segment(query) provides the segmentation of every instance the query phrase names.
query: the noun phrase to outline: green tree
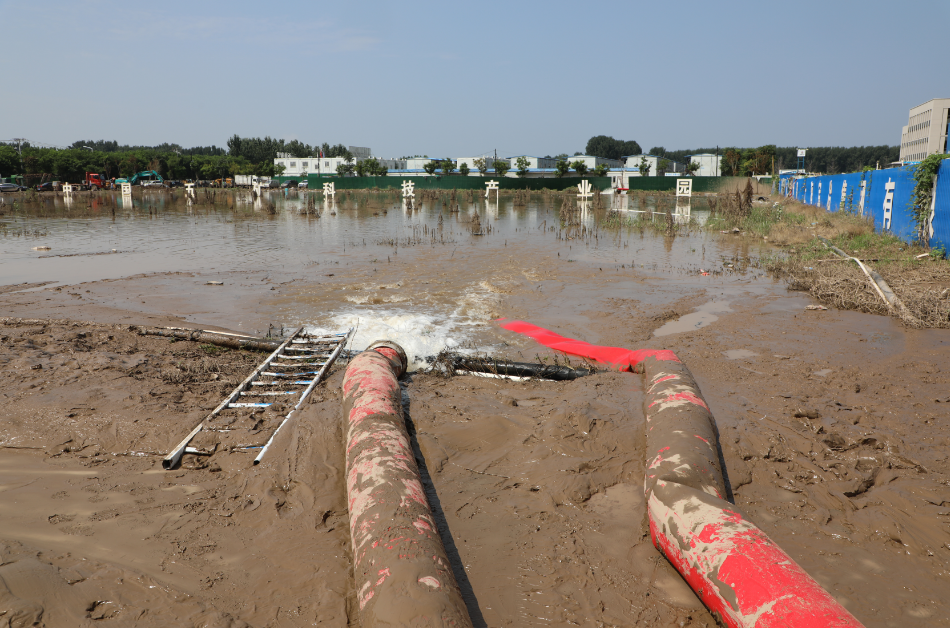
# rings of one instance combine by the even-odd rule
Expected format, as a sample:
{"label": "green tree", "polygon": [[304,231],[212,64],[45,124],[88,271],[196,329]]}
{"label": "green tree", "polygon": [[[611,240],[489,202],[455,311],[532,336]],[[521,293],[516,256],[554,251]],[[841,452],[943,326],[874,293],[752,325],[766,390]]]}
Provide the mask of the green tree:
{"label": "green tree", "polygon": [[588,168],[586,164],[583,160],[577,160],[571,163],[571,168],[575,170],[579,176],[583,177],[587,174]]}
{"label": "green tree", "polygon": [[355,173],[357,177],[363,177],[368,175],[367,171],[368,165],[367,160],[358,160],[355,165]]}
{"label": "green tree", "polygon": [[742,153],[737,148],[727,148],[722,152],[721,165],[721,172],[723,176],[741,176]]}
{"label": "green tree", "polygon": [[362,161],[364,170],[364,174],[358,176],[387,176],[388,168],[384,167],[377,158],[369,158]]}
{"label": "green tree", "polygon": [[487,172],[488,168],[488,164],[486,158],[477,158],[472,161],[481,176],[485,176]]}
{"label": "green tree", "polygon": [[336,169],[337,175],[343,177],[354,173],[354,166],[351,154],[348,158],[347,156],[344,161],[337,165]]}
{"label": "green tree", "polygon": [[586,154],[603,158],[618,160],[624,156],[635,155],[643,152],[640,146],[636,141],[626,141],[614,139],[613,137],[602,135],[591,137],[586,146]]}
{"label": "green tree", "polygon": [[694,161],[690,161],[685,167],[686,174],[692,176],[702,167],[699,163]]}
{"label": "green tree", "polygon": [[563,178],[567,174],[571,167],[569,163],[566,159],[560,159],[556,162],[555,169],[555,178]]}
{"label": "green tree", "polygon": [[517,158],[515,164],[516,168],[518,177],[523,178],[527,176],[530,162],[526,156],[521,156]]}
{"label": "green tree", "polygon": [[462,176],[468,176],[470,173],[470,169],[467,163],[468,162],[463,162],[459,167],[459,171]]}
{"label": "green tree", "polygon": [[601,163],[594,167],[593,172],[594,175],[600,177],[606,176],[610,169],[607,164]]}
{"label": "green tree", "polygon": [[426,173],[430,175],[434,175],[435,171],[439,168],[439,162],[432,160],[423,164],[423,169]]}
{"label": "green tree", "polygon": [[642,177],[649,176],[650,171],[652,166],[649,160],[645,156],[641,156],[641,159],[639,165],[639,175]]}
{"label": "green tree", "polygon": [[656,176],[665,176],[666,172],[670,170],[672,163],[669,159],[660,159],[658,162]]}
{"label": "green tree", "polygon": [[446,158],[441,161],[440,166],[443,175],[449,175],[453,173],[455,169],[455,165],[454,161],[450,158]]}
{"label": "green tree", "polygon": [[495,160],[492,165],[497,175],[504,177],[510,169],[510,165],[509,162],[502,160]]}

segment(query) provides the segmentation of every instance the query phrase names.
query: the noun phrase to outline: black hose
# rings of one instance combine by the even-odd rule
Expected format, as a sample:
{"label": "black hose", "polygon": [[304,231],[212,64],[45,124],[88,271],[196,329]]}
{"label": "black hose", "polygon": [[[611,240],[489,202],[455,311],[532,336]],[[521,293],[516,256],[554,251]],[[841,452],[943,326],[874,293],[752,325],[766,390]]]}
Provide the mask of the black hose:
{"label": "black hose", "polygon": [[505,360],[471,358],[462,356],[456,356],[452,359],[455,370],[464,370],[476,372],[564,381],[573,380],[597,372],[594,368],[572,368],[567,366],[547,365],[536,363],[513,362]]}

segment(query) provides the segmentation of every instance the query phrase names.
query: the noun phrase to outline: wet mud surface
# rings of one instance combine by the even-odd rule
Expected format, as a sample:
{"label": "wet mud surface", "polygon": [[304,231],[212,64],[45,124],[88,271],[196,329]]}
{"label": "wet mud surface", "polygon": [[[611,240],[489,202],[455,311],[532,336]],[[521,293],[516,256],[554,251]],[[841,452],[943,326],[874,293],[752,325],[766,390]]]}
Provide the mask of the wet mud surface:
{"label": "wet mud surface", "polygon": [[[186,454],[182,468],[163,472],[160,458],[266,356],[135,334],[121,324],[196,325],[263,333],[271,322],[339,329],[359,311],[363,331],[395,330],[424,350],[441,334],[457,335],[461,345],[520,360],[553,359],[550,351],[490,323],[493,317],[519,318],[595,344],[675,350],[692,371],[717,421],[729,485],[742,510],[866,626],[950,626],[950,335],[941,330],[907,331],[892,319],[853,312],[804,310],[811,301],[754,272],[697,276],[700,251],[711,239],[659,240],[655,269],[631,263],[639,235],[614,256],[569,239],[505,254],[512,242],[420,249],[384,264],[386,248],[370,249],[364,262],[274,269],[153,274],[64,285],[32,285],[0,291],[3,315],[95,321],[101,325],[0,325],[0,625],[93,626],[358,626],[345,498],[341,396],[342,360],[277,440],[261,466],[252,466],[253,452],[219,447],[211,456]],[[649,541],[642,494],[645,440],[639,376],[604,372],[566,383],[437,376],[416,371],[403,381],[403,402],[412,442],[450,561],[475,626],[715,626],[713,619]],[[422,326],[399,328],[395,318],[442,313]],[[730,239],[728,256],[748,256],[750,249]]]}

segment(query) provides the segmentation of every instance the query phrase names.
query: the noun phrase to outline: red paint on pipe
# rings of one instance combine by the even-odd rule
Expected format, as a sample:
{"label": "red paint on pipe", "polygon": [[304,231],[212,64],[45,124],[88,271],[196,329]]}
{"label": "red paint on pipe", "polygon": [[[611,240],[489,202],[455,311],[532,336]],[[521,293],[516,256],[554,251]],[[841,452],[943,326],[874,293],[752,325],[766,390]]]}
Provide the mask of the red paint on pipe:
{"label": "red paint on pipe", "polygon": [[623,370],[640,370],[647,382],[645,405],[648,455],[652,452],[644,483],[652,542],[671,562],[711,612],[730,628],[776,628],[794,626],[798,628],[858,628],[862,625],[732,504],[721,498],[726,489],[718,459],[718,437],[714,419],[693,377],[672,351],[633,351],[612,347],[602,347],[570,339],[521,321],[503,322],[504,328],[528,335],[552,349],[600,361]]}
{"label": "red paint on pipe", "polygon": [[434,519],[427,501],[403,417],[401,391],[397,378],[406,369],[398,351],[386,346],[376,346],[354,358],[344,374],[343,390],[344,396],[343,411],[346,422],[346,485],[355,583],[362,627],[403,626],[468,628],[472,625],[450,566]]}

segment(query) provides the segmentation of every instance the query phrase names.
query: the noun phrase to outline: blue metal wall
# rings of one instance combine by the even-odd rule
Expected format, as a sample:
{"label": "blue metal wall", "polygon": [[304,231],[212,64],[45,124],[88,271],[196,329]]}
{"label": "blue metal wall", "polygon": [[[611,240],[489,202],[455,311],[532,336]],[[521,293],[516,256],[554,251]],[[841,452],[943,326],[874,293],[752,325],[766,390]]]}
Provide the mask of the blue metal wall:
{"label": "blue metal wall", "polygon": [[[911,199],[914,187],[913,167],[905,167],[846,174],[828,175],[795,179],[791,173],[780,176],[779,190],[803,203],[819,206],[831,211],[845,210],[872,217],[876,230],[890,232],[909,242],[916,240],[916,229],[912,218]],[[950,249],[950,159],[942,161],[938,175],[931,246]],[[885,224],[886,214],[885,205],[889,200],[891,208],[889,222]],[[865,187],[863,208],[860,202],[862,181]],[[842,189],[847,183],[845,198],[842,200]]]}
{"label": "blue metal wall", "polygon": [[938,172],[937,187],[935,197],[935,209],[932,224],[933,233],[930,241],[931,247],[940,247],[950,251],[950,159],[942,161],[941,166]]}

